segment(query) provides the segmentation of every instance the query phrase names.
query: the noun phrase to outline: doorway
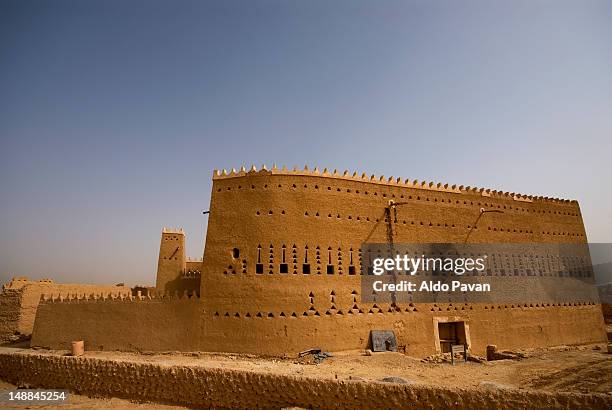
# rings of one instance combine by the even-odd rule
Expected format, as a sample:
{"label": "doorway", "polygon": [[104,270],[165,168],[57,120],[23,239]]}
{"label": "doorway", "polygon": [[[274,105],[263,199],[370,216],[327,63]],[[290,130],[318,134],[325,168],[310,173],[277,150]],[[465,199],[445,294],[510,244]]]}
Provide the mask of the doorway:
{"label": "doorway", "polygon": [[438,331],[440,347],[442,353],[451,352],[451,345],[462,345],[467,343],[465,328],[465,323],[462,321],[456,321],[452,322],[438,322]]}

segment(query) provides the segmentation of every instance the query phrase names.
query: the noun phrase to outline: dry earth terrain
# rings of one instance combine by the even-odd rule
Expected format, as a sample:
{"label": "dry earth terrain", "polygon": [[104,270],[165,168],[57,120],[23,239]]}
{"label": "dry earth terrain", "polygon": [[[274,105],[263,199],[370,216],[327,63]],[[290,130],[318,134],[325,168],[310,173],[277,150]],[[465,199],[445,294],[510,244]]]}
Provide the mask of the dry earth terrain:
{"label": "dry earth terrain", "polygon": [[[458,364],[426,362],[397,353],[375,353],[369,356],[361,352],[349,352],[337,353],[315,365],[309,356],[301,359],[288,358],[274,359],[243,355],[200,353],[181,353],[175,352],[166,354],[109,352],[87,352],[85,356],[119,361],[152,363],[167,366],[181,366],[215,368],[233,370],[244,370],[252,372],[326,379],[378,381],[386,377],[399,377],[411,383],[452,387],[483,389],[494,387],[543,390],[550,392],[605,393],[612,394],[612,354],[608,354],[606,344],[526,350],[519,353],[525,357],[517,360],[501,360],[481,363],[472,361]],[[83,408],[158,408],[162,409],[181,408],[150,403],[137,403],[116,398],[104,399],[71,395],[70,404],[62,406],[70,409]],[[67,352],[40,350],[36,353],[54,355],[63,354]],[[13,388],[4,381],[0,386],[2,390]]]}

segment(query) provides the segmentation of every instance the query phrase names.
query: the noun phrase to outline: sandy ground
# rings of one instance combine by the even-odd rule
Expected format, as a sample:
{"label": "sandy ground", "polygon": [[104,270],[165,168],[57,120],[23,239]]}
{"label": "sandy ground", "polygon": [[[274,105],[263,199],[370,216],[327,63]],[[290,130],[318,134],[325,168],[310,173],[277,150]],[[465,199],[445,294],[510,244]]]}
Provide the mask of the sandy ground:
{"label": "sandy ground", "polygon": [[[612,394],[612,354],[608,354],[606,344],[584,346],[526,350],[521,352],[527,356],[519,360],[502,360],[482,363],[470,362],[452,365],[448,363],[426,363],[399,353],[377,353],[367,356],[360,352],[346,352],[338,353],[319,364],[310,364],[307,360],[285,359],[273,359],[242,355],[199,353],[140,354],[116,352],[87,352],[86,356],[122,361],[134,361],[154,363],[166,366],[203,366],[209,368],[231,369],[307,377],[344,380],[357,378],[366,381],[378,381],[384,377],[397,376],[414,383],[469,388],[480,388],[482,382],[491,382],[514,388],[543,390],[552,392],[561,391],[588,393],[596,392]],[[92,399],[81,396],[71,395],[71,403],[65,408],[117,408],[172,409],[177,407],[138,403],[117,399]],[[66,352],[36,350],[41,354],[62,354]],[[0,383],[0,389],[7,389],[11,386]]]}

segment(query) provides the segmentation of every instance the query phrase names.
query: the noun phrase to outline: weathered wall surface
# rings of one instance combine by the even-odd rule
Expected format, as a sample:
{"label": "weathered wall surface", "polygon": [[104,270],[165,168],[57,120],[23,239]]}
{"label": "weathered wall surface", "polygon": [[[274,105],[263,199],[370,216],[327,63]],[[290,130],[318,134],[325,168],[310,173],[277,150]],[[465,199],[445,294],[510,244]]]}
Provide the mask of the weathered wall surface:
{"label": "weathered wall surface", "polygon": [[[489,243],[586,243],[586,236],[578,204],[574,201],[556,200],[466,188],[372,180],[335,175],[318,175],[308,172],[282,172],[275,170],[214,176],[206,244],[200,272],[197,263],[187,264],[184,253],[184,232],[166,229],[162,234],[157,290],[172,291],[174,282],[190,269],[200,275],[200,300],[195,314],[174,310],[163,303],[152,309],[153,303],[90,303],[45,306],[36,322],[35,343],[56,347],[75,338],[90,339],[90,347],[103,346],[121,349],[230,351],[280,355],[318,346],[331,350],[359,349],[367,346],[370,329],[393,329],[409,354],[420,356],[435,353],[440,346],[436,340],[437,322],[447,320],[465,321],[469,330],[469,343],[473,353],[484,354],[486,344],[495,344],[502,348],[521,348],[604,341],[605,335],[601,309],[596,300],[564,300],[561,306],[537,299],[527,306],[470,304],[465,306],[399,304],[395,306],[361,302],[360,287],[361,243],[386,243],[388,228],[384,211],[390,200],[407,204],[397,208],[397,221],[391,224],[395,243],[463,243],[470,232],[470,242]],[[157,343],[134,332],[131,324],[148,321],[165,341]],[[176,339],[169,339],[161,329],[166,323],[181,324],[173,329]],[[483,214],[477,227],[473,227],[481,208],[504,212]]]}
{"label": "weathered wall surface", "polygon": [[7,342],[13,334],[29,335],[32,333],[37,309],[42,294],[60,296],[77,295],[81,296],[86,295],[130,295],[130,288],[125,286],[84,284],[60,284],[48,279],[37,281],[32,281],[24,277],[19,277],[4,285],[0,298],[0,342]]}
{"label": "weathered wall surface", "polygon": [[21,303],[21,290],[9,289],[11,290],[4,290],[0,295],[0,343],[5,343],[11,341],[13,337],[15,337],[21,333],[20,319]]}
{"label": "weathered wall surface", "polygon": [[202,312],[202,303],[196,298],[167,297],[160,299],[124,299],[53,301],[42,302],[39,307],[31,345],[57,349],[68,349],[72,340],[84,340],[87,350],[167,351],[228,351],[271,355],[294,354],[314,346],[334,351],[368,348],[370,330],[393,329],[401,346],[405,346],[407,355],[424,356],[438,351],[440,341],[435,338],[438,322],[461,321],[466,324],[468,340],[472,354],[485,355],[487,344],[496,344],[503,349],[600,342],[606,338],[600,306],[587,304],[571,306],[529,306],[417,304],[398,312],[388,304],[378,304],[374,309],[340,309],[333,311],[308,310],[289,312],[247,312],[238,309],[224,312]]}
{"label": "weathered wall surface", "polygon": [[[416,306],[417,314],[410,305],[382,306],[382,314],[370,303],[360,303],[361,243],[387,243],[388,223],[385,219],[385,208],[391,200],[406,204],[397,207],[397,221],[392,226],[394,243],[463,243],[470,232],[470,243],[585,243],[586,236],[578,204],[574,201],[557,200],[457,187],[448,187],[335,175],[316,175],[310,172],[263,171],[214,176],[201,286],[204,336],[202,343],[204,350],[222,350],[262,352],[275,354],[321,345],[331,349],[352,349],[365,347],[370,329],[395,329],[401,343],[409,346],[408,351],[418,355],[436,352],[434,317],[448,312],[433,313],[430,306]],[[540,306],[542,300],[533,300],[534,308],[497,306],[492,310],[476,305],[451,313],[460,319],[469,321],[472,349],[481,354],[488,342],[509,348],[602,341],[605,333],[596,299],[564,301],[572,307]],[[476,228],[472,229],[481,208],[504,212],[484,214]],[[240,335],[231,341],[225,334]],[[403,313],[388,313],[398,309]]]}
{"label": "weathered wall surface", "polygon": [[110,396],[183,405],[193,408],[264,408],[277,409],[286,407],[355,409],[394,408],[466,409],[489,408],[521,409],[528,408],[561,408],[565,409],[602,408],[612,408],[612,396],[603,394],[549,393],[514,389],[504,390],[478,390],[439,388],[428,386],[311,379],[260,373],[199,367],[169,367],[151,364],[87,358],[61,357],[38,354],[4,353],[0,354],[0,378],[17,385],[62,389],[93,396]]}
{"label": "weathered wall surface", "polygon": [[39,306],[31,342],[32,346],[50,347],[56,349],[69,349],[73,340],[84,340],[86,350],[93,350],[172,351],[170,350],[189,351],[197,350],[197,342],[200,338],[197,316],[198,303],[196,298],[165,297],[160,299],[149,300],[148,298],[141,300],[137,298],[115,299],[44,301]]}
{"label": "weathered wall surface", "polygon": [[368,309],[362,314],[357,310],[344,310],[328,315],[323,310],[288,312],[282,317],[276,312],[247,312],[235,310],[227,312],[207,312],[202,320],[204,330],[200,350],[216,351],[253,352],[272,355],[293,354],[314,347],[335,351],[368,348],[370,330],[393,329],[400,345],[406,346],[406,354],[418,357],[435,353],[439,347],[439,340],[434,339],[438,322],[463,321],[468,329],[467,334],[471,353],[484,356],[487,344],[496,344],[503,349],[515,349],[570,344],[602,342],[606,337],[600,305],[531,307],[516,307],[497,305],[479,305],[417,304],[398,313],[388,305],[378,304],[379,309]]}
{"label": "weathered wall surface", "polygon": [[241,306],[234,306],[229,310],[206,311],[198,298],[184,299],[169,297],[158,299],[116,299],[45,301],[39,307],[32,345],[63,349],[69,348],[71,341],[84,339],[88,350],[132,350],[233,351],[274,355],[291,354],[316,346],[331,350],[362,349],[368,347],[370,330],[394,329],[400,345],[405,345],[408,355],[423,356],[436,352],[439,345],[435,337],[437,321],[464,321],[467,325],[471,353],[484,355],[488,344],[496,344],[503,349],[600,342],[606,338],[599,304],[584,304],[543,306],[538,304],[531,306],[469,304],[465,305],[434,304],[417,304],[399,309],[387,304],[364,304],[337,294],[333,310],[330,301],[303,305],[301,309],[283,311],[247,310]]}

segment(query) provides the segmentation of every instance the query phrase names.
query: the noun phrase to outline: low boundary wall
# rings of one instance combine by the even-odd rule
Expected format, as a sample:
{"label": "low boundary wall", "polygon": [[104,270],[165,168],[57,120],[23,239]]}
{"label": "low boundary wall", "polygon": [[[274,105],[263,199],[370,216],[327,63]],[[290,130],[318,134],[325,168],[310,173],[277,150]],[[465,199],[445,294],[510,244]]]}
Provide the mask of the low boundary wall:
{"label": "low boundary wall", "polygon": [[230,311],[207,311],[199,298],[175,295],[148,297],[45,300],[39,305],[31,346],[55,349],[69,349],[72,340],[84,340],[87,350],[158,351],[189,351],[234,352],[276,356],[291,355],[313,347],[320,347],[330,351],[368,349],[370,330],[390,329],[395,332],[399,345],[406,346],[407,355],[422,357],[439,352],[438,323],[452,321],[465,322],[466,336],[472,354],[485,355],[487,344],[494,344],[503,349],[514,349],[605,342],[606,334],[600,306],[589,303],[575,303],[567,306],[519,305],[487,305],[417,304],[398,311],[385,304],[375,309],[364,305],[357,309],[339,309],[332,312],[318,309],[281,312],[257,311],[245,311],[241,305]]}
{"label": "low boundary wall", "polygon": [[56,349],[69,349],[73,340],[83,340],[87,350],[170,351],[197,351],[201,331],[198,320],[199,298],[193,297],[167,296],[155,299],[134,297],[122,298],[51,300],[40,302],[30,345]]}
{"label": "low boundary wall", "polygon": [[33,331],[35,318],[41,295],[71,295],[75,297],[94,297],[125,297],[131,295],[131,289],[125,286],[111,285],[81,284],[64,284],[56,283],[49,279],[45,279],[33,282],[25,277],[18,277],[3,285],[0,295],[0,343],[12,341],[20,336],[29,337]]}
{"label": "low boundary wall", "polygon": [[478,389],[454,389],[428,386],[314,379],[202,367],[166,366],[155,364],[95,358],[60,356],[29,352],[5,352],[0,352],[0,378],[16,385],[34,388],[46,388],[67,389],[75,393],[98,397],[107,396],[162,403],[183,405],[195,408],[279,408],[295,406],[306,408],[341,408],[352,409],[397,408],[413,409],[422,408],[438,409],[519,408],[556,408],[571,409],[594,408],[612,408],[612,396],[604,394],[552,393],[513,389],[482,390]]}

